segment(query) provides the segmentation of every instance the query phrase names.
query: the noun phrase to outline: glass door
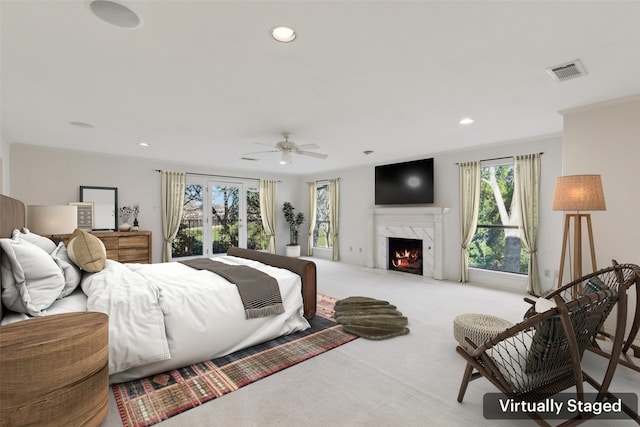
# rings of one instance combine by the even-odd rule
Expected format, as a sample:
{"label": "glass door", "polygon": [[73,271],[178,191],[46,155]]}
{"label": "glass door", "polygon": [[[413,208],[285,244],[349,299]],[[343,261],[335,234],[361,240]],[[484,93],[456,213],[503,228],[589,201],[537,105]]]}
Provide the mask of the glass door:
{"label": "glass door", "polygon": [[233,246],[246,247],[246,228],[243,226],[246,221],[246,207],[244,197],[241,197],[244,193],[243,185],[239,183],[223,182],[209,182],[211,210],[210,223],[212,254],[226,253],[229,247]]}

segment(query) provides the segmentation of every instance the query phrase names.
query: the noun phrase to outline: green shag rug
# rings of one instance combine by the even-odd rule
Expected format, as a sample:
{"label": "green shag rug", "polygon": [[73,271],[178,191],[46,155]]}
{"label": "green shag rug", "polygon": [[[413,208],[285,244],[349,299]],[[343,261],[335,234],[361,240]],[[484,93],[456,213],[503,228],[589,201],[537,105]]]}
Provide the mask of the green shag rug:
{"label": "green shag rug", "polygon": [[374,340],[380,340],[410,333],[407,327],[408,320],[395,306],[386,301],[379,300],[372,298],[359,296],[356,296],[336,301],[334,309],[334,316],[337,322],[343,325],[343,330],[348,333],[361,337]]}

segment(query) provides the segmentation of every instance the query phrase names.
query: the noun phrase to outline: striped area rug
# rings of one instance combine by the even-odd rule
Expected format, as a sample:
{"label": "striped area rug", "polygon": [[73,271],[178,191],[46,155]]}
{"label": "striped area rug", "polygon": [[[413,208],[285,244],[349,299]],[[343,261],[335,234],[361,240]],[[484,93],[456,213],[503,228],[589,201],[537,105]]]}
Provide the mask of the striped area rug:
{"label": "striped area rug", "polygon": [[310,329],[279,338],[223,357],[141,379],[119,384],[111,385],[124,427],[141,427],[153,425],[190,409],[234,391],[244,386],[353,340],[357,337],[342,331],[342,326],[336,324],[332,317],[336,299],[322,294],[318,294],[316,317],[310,321]]}

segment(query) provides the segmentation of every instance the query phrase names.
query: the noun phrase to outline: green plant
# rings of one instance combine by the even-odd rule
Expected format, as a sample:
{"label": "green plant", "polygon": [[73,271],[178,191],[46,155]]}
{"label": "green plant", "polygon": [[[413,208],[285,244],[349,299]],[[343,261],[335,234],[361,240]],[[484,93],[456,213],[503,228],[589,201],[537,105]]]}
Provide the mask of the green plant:
{"label": "green plant", "polygon": [[300,212],[296,214],[295,209],[289,202],[285,202],[282,209],[285,219],[289,226],[290,232],[290,242],[287,246],[294,246],[298,245],[299,228],[305,220],[304,214]]}

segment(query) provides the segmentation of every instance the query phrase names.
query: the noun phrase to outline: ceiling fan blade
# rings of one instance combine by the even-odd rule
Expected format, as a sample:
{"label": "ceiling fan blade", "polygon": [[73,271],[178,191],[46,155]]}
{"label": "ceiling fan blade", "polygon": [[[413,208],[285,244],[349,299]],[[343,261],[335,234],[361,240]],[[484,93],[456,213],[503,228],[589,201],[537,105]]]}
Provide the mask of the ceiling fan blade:
{"label": "ceiling fan blade", "polygon": [[243,153],[244,155],[253,154],[271,153],[279,152],[281,150],[269,150],[267,151],[263,151],[249,152]]}
{"label": "ceiling fan blade", "polygon": [[314,157],[322,159],[324,159],[328,157],[328,155],[314,152],[306,151],[299,150],[295,152],[298,154]]}
{"label": "ceiling fan blade", "polygon": [[310,144],[306,144],[296,145],[296,148],[299,150],[312,149],[319,149],[320,147],[315,144],[311,143]]}
{"label": "ceiling fan blade", "polygon": [[270,144],[254,141],[252,142],[255,144],[261,145],[265,146],[279,150],[279,148],[278,147],[273,145],[274,144]]}

